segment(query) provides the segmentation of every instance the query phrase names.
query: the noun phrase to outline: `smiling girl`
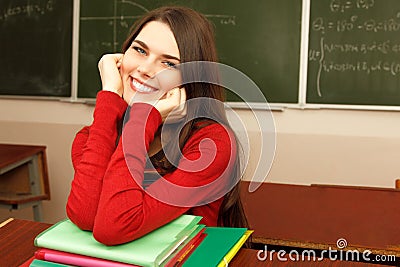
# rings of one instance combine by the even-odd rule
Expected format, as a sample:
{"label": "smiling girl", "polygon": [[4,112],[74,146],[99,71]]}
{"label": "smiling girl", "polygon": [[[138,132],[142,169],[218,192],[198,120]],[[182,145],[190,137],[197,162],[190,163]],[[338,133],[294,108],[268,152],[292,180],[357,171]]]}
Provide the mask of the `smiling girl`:
{"label": "smiling girl", "polygon": [[212,26],[204,16],[191,9],[183,7],[163,7],[150,12],[137,22],[123,46],[123,54],[109,54],[102,57],[98,65],[103,89],[97,94],[93,123],[77,133],[72,146],[72,160],[75,172],[67,205],[67,215],[80,229],[93,231],[95,239],[107,245],[116,245],[136,239],[184,214],[203,216],[201,223],[212,226],[248,227],[239,194],[240,167],[236,139],[229,125],[224,108],[224,89],[214,83],[200,82],[188,82],[187,72],[183,72],[183,65],[192,62],[218,62]]}

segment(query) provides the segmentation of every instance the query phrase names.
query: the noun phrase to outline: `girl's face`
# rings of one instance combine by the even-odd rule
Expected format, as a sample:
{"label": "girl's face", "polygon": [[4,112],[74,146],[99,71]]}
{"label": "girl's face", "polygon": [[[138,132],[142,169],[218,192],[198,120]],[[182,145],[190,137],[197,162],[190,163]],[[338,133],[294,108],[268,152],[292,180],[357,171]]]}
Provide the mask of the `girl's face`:
{"label": "girl's face", "polygon": [[179,70],[174,67],[180,63],[180,56],[178,46],[171,30],[167,24],[156,21],[151,21],[144,26],[132,43],[129,49],[125,52],[121,66],[120,71],[122,79],[124,92],[123,97],[126,102],[130,103],[132,99],[135,95],[155,100],[159,99],[169,91],[181,84],[181,76]]}

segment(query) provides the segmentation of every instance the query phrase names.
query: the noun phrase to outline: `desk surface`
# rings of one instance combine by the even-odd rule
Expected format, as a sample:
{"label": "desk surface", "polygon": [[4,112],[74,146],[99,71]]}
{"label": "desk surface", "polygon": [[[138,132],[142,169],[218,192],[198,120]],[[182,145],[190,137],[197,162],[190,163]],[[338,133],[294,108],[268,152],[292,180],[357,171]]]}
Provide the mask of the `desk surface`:
{"label": "desk surface", "polygon": [[[14,267],[18,266],[32,257],[37,248],[34,245],[34,238],[41,232],[51,226],[51,224],[15,219],[11,219],[6,223],[0,224],[0,249],[1,253],[0,260],[0,266]],[[242,248],[229,265],[234,267],[253,266],[257,267],[260,266],[274,266],[278,267],[283,266],[305,266],[328,266],[355,267],[385,267],[382,265],[370,264],[366,263],[356,262],[331,261],[328,259],[324,259],[321,261],[298,261],[294,263],[286,256],[287,261],[279,261],[274,253],[273,261],[269,261],[269,257],[264,261],[259,260],[257,256],[258,250],[246,249]]]}
{"label": "desk surface", "polygon": [[0,144],[0,169],[5,167],[9,165],[22,160],[26,158],[34,155],[45,150],[47,148],[44,146],[24,145],[4,144]]}

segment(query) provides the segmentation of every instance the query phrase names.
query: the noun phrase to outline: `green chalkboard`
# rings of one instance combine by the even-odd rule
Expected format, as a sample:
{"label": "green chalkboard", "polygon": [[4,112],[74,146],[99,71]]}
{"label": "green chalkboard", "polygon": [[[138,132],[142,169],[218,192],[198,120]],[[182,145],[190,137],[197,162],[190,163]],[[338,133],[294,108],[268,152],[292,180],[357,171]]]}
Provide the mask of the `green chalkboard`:
{"label": "green chalkboard", "polygon": [[[263,92],[269,103],[298,103],[298,85],[300,56],[301,0],[249,0],[245,1],[231,0],[196,0],[167,1],[123,0],[81,0],[80,8],[79,61],[78,84],[78,98],[93,98],[101,87],[100,79],[97,69],[97,63],[103,53],[119,52],[123,41],[126,37],[130,27],[136,19],[150,10],[163,5],[183,5],[191,7],[206,15],[216,27],[217,48],[219,53],[220,62],[231,66],[239,70],[251,78]],[[229,99],[234,101],[239,100],[230,94]],[[253,101],[263,101],[258,98]]]}
{"label": "green chalkboard", "polygon": [[0,0],[0,95],[47,96],[66,97],[71,95],[71,74],[72,20],[72,1],[56,0]]}
{"label": "green chalkboard", "polygon": [[365,105],[384,105],[395,106],[400,105],[400,0],[390,0],[379,1],[371,0],[313,0],[311,4],[310,17],[310,31],[308,67],[307,103]]}

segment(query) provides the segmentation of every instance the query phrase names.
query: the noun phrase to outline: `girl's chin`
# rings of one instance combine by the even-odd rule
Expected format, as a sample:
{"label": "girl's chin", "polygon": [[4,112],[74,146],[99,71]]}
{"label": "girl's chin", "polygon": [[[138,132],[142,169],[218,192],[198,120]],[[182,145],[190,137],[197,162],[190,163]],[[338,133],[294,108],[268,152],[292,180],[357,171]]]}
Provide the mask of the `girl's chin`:
{"label": "girl's chin", "polygon": [[135,93],[130,92],[126,94],[124,92],[123,96],[123,100],[124,99],[126,103],[130,104],[130,103],[132,99],[135,94]]}

